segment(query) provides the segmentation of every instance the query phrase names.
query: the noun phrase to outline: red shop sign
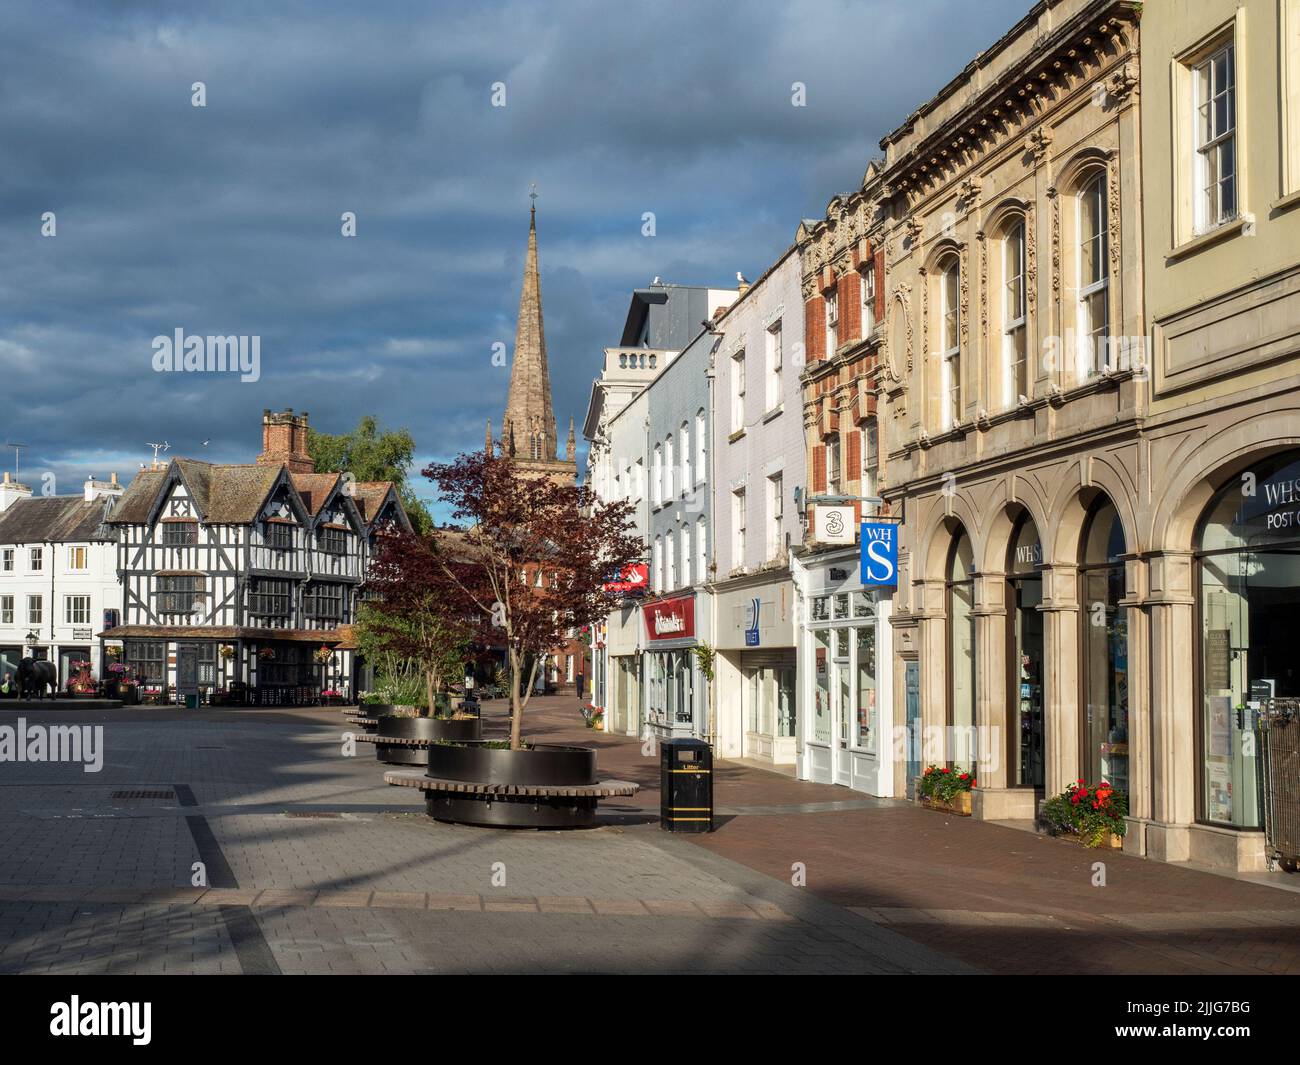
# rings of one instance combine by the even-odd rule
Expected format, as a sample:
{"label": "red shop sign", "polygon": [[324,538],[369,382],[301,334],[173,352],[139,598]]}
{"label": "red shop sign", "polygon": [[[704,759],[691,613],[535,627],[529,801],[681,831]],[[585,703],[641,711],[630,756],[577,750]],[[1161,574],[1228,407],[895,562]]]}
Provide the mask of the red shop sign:
{"label": "red shop sign", "polygon": [[603,590],[608,593],[629,595],[642,594],[646,591],[648,583],[648,564],[642,563],[634,563],[624,566],[617,578],[607,582],[603,586]]}
{"label": "red shop sign", "polygon": [[652,641],[659,640],[689,639],[694,637],[694,596],[683,596],[645,604],[643,610],[646,626],[647,638]]}

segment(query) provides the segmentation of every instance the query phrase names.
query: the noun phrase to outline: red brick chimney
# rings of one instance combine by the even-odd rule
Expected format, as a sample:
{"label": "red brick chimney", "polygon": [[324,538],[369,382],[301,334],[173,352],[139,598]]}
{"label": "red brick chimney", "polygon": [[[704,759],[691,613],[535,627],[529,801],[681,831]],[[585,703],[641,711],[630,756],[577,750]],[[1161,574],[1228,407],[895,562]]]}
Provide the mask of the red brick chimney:
{"label": "red brick chimney", "polygon": [[308,453],[307,446],[308,412],[304,411],[297,414],[290,408],[282,412],[273,412],[266,408],[263,413],[263,438],[262,453],[257,456],[256,464],[285,465],[293,473],[314,473],[314,461]]}

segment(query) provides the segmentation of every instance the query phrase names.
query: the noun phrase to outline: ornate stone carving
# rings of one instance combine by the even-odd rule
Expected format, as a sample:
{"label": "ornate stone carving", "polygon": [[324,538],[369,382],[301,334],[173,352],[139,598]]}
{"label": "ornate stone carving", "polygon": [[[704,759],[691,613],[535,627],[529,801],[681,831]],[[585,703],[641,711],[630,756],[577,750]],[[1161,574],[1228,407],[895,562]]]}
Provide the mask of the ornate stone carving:
{"label": "ornate stone carving", "polygon": [[911,214],[904,220],[904,227],[906,235],[913,247],[920,241],[923,231],[923,226],[919,217],[915,214]]}
{"label": "ornate stone carving", "polygon": [[961,351],[965,352],[969,350],[969,331],[968,327],[969,315],[969,295],[968,262],[967,248],[964,244],[959,252],[959,320]]}
{"label": "ornate stone carving", "polygon": [[1053,138],[1053,133],[1050,127],[1041,124],[1029,134],[1026,144],[1026,151],[1032,155],[1035,164],[1041,164],[1046,158],[1050,150]]}
{"label": "ornate stone carving", "polygon": [[1120,266],[1120,194],[1119,171],[1117,160],[1112,158],[1107,164],[1108,178],[1107,201],[1109,260],[1112,277],[1117,277]]}
{"label": "ornate stone carving", "polygon": [[1136,64],[1130,62],[1126,62],[1106,80],[1106,90],[1109,96],[1117,102],[1122,103],[1132,95],[1137,92],[1140,80]]}
{"label": "ornate stone carving", "polygon": [[1061,284],[1060,211],[1059,197],[1057,189],[1053,187],[1048,189],[1047,193],[1051,201],[1051,284],[1054,302],[1059,301]]}
{"label": "ornate stone carving", "polygon": [[977,200],[981,191],[981,183],[979,179],[974,177],[969,177],[960,184],[958,191],[958,203],[963,211],[968,212],[974,209]]}
{"label": "ornate stone carving", "polygon": [[979,245],[979,267],[980,271],[979,288],[981,294],[980,299],[980,326],[979,335],[987,351],[988,344],[988,306],[989,302],[988,285],[988,243],[985,231],[981,229],[976,234],[976,238]]}
{"label": "ornate stone carving", "polygon": [[1035,206],[1031,201],[1025,208],[1025,245],[1026,259],[1025,264],[1026,286],[1026,294],[1029,313],[1032,317],[1036,312],[1037,276]]}

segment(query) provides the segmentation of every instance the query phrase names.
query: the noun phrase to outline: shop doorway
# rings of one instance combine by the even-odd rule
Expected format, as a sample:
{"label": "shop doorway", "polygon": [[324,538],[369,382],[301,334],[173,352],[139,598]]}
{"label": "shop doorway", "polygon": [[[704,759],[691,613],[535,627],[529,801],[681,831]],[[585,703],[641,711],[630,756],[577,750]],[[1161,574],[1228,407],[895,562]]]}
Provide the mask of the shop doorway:
{"label": "shop doorway", "polygon": [[1010,781],[1012,786],[1043,790],[1045,779],[1045,705],[1043,675],[1044,649],[1042,603],[1042,552],[1036,527],[1027,513],[1017,524],[1008,561],[1009,649],[1008,708]]}

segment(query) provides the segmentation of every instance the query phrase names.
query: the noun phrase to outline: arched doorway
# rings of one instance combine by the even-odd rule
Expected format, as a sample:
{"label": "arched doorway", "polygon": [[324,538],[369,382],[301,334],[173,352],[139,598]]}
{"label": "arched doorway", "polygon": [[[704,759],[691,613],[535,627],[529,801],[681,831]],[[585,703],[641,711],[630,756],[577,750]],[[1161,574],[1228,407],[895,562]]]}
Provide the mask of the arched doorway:
{"label": "arched doorway", "polygon": [[1300,608],[1300,453],[1292,451],[1256,464],[1221,486],[1205,511],[1197,531],[1196,548],[1200,661],[1200,714],[1197,749],[1200,779],[1197,820],[1255,830],[1261,826],[1258,765],[1254,731],[1258,710],[1267,697],[1300,697],[1300,664],[1295,651],[1294,620]]}
{"label": "arched doorway", "polygon": [[947,753],[949,762],[967,769],[973,768],[976,757],[975,683],[976,678],[973,551],[969,536],[959,527],[952,538],[946,571],[947,655],[947,723],[950,738]]}
{"label": "arched doorway", "polygon": [[1127,550],[1122,523],[1116,507],[1104,494],[1094,502],[1085,519],[1080,547],[1081,634],[1080,639],[1081,772],[1089,782],[1107,781],[1126,794],[1129,789],[1129,703],[1128,612],[1121,604],[1125,591],[1125,569],[1122,557]]}
{"label": "arched doorway", "polygon": [[1045,776],[1045,750],[1044,635],[1043,615],[1039,608],[1043,600],[1042,571],[1043,554],[1038,531],[1031,516],[1024,511],[1013,526],[1007,560],[1008,606],[1008,782],[1011,787],[1043,789]]}

